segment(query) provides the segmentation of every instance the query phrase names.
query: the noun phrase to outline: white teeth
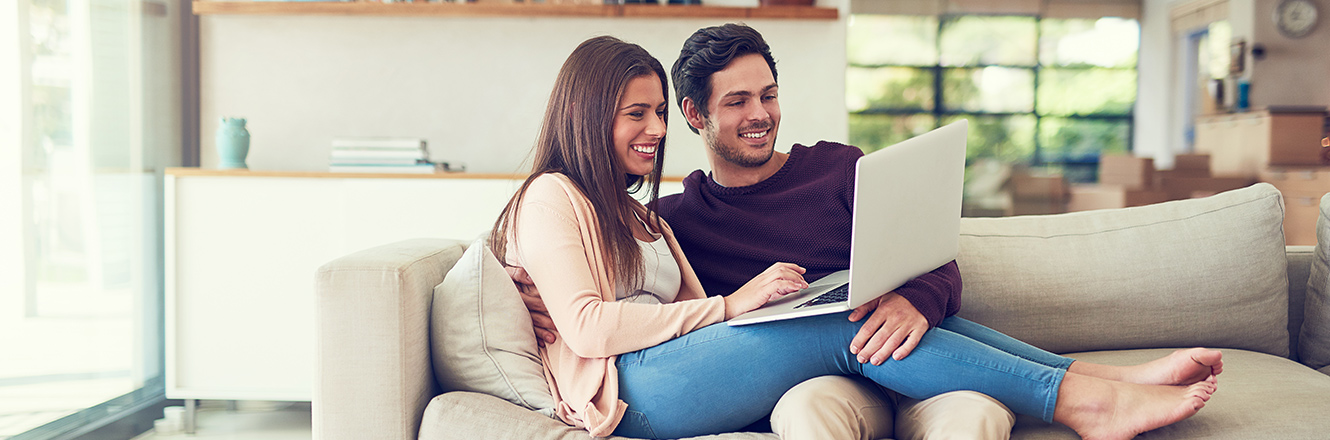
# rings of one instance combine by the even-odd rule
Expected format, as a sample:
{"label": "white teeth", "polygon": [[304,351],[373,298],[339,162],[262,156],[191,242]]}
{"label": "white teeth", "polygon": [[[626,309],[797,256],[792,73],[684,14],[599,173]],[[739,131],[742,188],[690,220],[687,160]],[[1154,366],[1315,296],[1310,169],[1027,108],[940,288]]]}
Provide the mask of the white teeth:
{"label": "white teeth", "polygon": [[656,150],[656,146],[642,146],[634,145],[630,147],[635,151],[645,154],[654,154]]}
{"label": "white teeth", "polygon": [[752,139],[760,138],[766,135],[770,131],[768,130],[766,131],[743,134],[739,136]]}

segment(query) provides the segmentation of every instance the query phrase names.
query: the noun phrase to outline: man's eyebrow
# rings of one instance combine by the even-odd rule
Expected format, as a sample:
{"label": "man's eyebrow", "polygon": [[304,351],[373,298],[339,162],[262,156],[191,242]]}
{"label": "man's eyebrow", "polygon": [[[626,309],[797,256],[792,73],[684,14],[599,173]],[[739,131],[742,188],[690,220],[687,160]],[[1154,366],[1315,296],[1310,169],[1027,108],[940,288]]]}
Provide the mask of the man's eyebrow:
{"label": "man's eyebrow", "polygon": [[752,94],[751,92],[747,91],[735,91],[728,93],[723,96],[722,99],[725,98],[737,96],[751,96]]}
{"label": "man's eyebrow", "polygon": [[[722,99],[734,96],[752,96],[753,93],[746,91],[733,91],[722,96]],[[764,93],[772,90],[778,88],[778,84],[773,83],[761,89],[759,93]]]}

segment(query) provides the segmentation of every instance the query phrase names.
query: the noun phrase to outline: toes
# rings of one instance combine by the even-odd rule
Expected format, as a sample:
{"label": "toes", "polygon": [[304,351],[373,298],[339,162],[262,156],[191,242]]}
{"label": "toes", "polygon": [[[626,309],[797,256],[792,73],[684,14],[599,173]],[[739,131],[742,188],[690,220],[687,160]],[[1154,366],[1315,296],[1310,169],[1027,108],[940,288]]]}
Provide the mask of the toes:
{"label": "toes", "polygon": [[1186,395],[1190,397],[1199,397],[1207,401],[1211,395],[1217,391],[1217,384],[1212,382],[1199,382],[1188,387],[1187,390]]}
{"label": "toes", "polygon": [[1205,366],[1209,366],[1213,369],[1218,368],[1222,369],[1222,352],[1203,348],[1195,348],[1190,350],[1190,357],[1193,361]]}

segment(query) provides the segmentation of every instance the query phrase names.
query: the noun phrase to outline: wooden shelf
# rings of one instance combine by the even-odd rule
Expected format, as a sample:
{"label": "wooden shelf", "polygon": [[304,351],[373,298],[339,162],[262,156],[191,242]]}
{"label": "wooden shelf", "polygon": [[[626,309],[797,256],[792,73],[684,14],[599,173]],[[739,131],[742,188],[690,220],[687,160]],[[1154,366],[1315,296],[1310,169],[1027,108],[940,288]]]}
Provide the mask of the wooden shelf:
{"label": "wooden shelf", "polygon": [[[167,167],[163,173],[170,176],[239,177],[319,178],[378,178],[435,179],[480,179],[525,180],[529,175],[522,174],[481,173],[459,172],[444,172],[421,174],[399,173],[357,173],[339,172],[262,170],[258,171],[246,169],[220,169],[189,167]],[[662,176],[662,182],[682,182],[685,176]]]}
{"label": "wooden shelf", "polygon": [[516,3],[408,3],[344,2],[217,1],[197,0],[192,2],[194,15],[338,15],[496,17],[597,17],[664,18],[787,19],[836,20],[839,16],[839,9],[807,6],[773,6],[750,8],[689,5],[656,5],[640,4],[618,5],[586,4]]}

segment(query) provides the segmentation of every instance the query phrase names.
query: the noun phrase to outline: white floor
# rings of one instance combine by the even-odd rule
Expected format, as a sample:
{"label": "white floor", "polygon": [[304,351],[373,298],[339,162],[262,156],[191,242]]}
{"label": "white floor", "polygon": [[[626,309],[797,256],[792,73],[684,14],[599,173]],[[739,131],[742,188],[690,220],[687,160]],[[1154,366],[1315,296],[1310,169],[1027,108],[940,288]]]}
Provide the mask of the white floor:
{"label": "white floor", "polygon": [[0,439],[7,438],[132,391],[139,386],[134,379],[145,374],[135,360],[143,352],[135,347],[139,338],[131,310],[132,298],[127,291],[89,291],[78,286],[46,283],[39,286],[38,315],[29,318],[18,300],[25,299],[13,292],[0,290],[0,353]]}
{"label": "white floor", "polygon": [[182,432],[172,433],[161,433],[150,431],[131,440],[207,439],[216,440],[308,440],[312,438],[310,403],[269,402],[239,402],[233,410],[219,402],[205,401],[200,404],[195,435],[189,435]]}

